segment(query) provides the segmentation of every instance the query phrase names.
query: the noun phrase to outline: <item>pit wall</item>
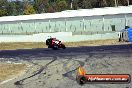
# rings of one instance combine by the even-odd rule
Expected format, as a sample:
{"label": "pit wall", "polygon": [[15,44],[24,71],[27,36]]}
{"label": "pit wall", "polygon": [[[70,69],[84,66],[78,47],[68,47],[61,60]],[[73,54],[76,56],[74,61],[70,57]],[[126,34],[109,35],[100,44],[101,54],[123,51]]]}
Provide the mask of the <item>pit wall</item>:
{"label": "pit wall", "polygon": [[55,37],[63,42],[77,42],[81,41],[96,40],[100,40],[111,39],[115,39],[119,38],[119,32],[109,33],[101,34],[85,35],[72,35],[72,32],[57,32],[55,33],[42,33],[30,35],[0,35],[0,43],[3,42],[45,42],[45,41],[49,36],[54,37]]}

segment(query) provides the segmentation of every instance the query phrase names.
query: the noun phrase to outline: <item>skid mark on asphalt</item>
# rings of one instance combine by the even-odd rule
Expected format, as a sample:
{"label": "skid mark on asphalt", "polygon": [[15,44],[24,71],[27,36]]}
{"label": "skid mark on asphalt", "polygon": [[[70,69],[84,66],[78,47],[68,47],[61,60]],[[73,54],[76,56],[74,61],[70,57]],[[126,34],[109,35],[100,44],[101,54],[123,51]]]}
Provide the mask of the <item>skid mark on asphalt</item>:
{"label": "skid mark on asphalt", "polygon": [[[72,59],[68,59],[66,63],[63,64],[63,67],[65,69],[66,73],[62,74],[65,77],[69,78],[70,80],[73,80],[76,81],[76,76],[75,75],[76,75],[76,71],[79,66],[84,66],[85,63],[83,62],[82,61],[76,60],[72,58]],[[70,62],[72,62],[72,64],[70,65]],[[76,63],[78,63],[78,65]],[[74,68],[73,67],[74,67]],[[73,68],[73,69],[72,69]]]}
{"label": "skid mark on asphalt", "polygon": [[67,60],[67,62],[63,64],[63,68],[65,69],[66,73],[62,74],[64,77],[67,77],[72,80],[75,80],[73,76],[72,75],[73,71],[77,70],[75,69],[71,71],[70,70],[70,66],[68,66],[68,63],[72,60],[68,59],[70,60]]}
{"label": "skid mark on asphalt", "polygon": [[23,86],[22,86],[24,81],[35,76],[39,74],[45,69],[49,66],[47,65],[49,65],[58,59],[57,58],[56,56],[55,58],[44,66],[43,66],[37,71],[36,72],[36,73],[32,75],[21,80],[15,82],[14,85],[16,85],[17,88],[23,88]]}
{"label": "skid mark on asphalt", "polygon": [[87,58],[86,56],[85,62],[90,61],[88,60],[93,58],[93,54],[89,53],[88,56]]}

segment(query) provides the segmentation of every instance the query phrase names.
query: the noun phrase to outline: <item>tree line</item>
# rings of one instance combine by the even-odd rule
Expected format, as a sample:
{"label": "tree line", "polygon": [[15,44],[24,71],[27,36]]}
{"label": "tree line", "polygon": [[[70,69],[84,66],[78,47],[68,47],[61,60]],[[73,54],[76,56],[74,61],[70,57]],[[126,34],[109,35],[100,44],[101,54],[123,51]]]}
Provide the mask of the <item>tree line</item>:
{"label": "tree line", "polygon": [[65,10],[70,10],[85,9],[96,8],[107,7],[124,6],[130,5],[132,4],[132,0],[0,0],[0,17],[3,16],[9,16],[24,15],[35,14],[48,13],[59,12]]}

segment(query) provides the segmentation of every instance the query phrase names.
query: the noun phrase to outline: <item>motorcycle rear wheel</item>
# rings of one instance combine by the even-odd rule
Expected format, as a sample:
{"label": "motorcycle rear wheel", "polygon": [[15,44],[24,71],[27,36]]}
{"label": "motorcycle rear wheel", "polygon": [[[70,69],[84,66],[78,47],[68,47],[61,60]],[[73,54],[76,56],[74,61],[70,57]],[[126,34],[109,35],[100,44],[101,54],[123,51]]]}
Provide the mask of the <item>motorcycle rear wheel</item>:
{"label": "motorcycle rear wheel", "polygon": [[52,49],[57,50],[59,48],[58,45],[55,44]]}
{"label": "motorcycle rear wheel", "polygon": [[62,48],[65,49],[66,48],[64,44],[62,44]]}

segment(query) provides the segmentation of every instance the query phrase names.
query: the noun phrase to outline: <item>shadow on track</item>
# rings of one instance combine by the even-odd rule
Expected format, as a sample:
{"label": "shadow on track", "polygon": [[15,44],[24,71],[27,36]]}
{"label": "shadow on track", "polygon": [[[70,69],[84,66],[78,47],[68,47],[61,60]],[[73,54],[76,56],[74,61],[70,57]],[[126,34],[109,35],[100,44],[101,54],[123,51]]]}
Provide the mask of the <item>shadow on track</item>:
{"label": "shadow on track", "polygon": [[122,45],[111,45],[95,46],[87,46],[73,47],[69,47],[64,50],[62,49],[58,50],[54,50],[46,48],[41,48],[31,49],[27,49],[11,50],[1,50],[0,53],[0,58],[7,58],[18,57],[22,58],[21,57],[25,58],[23,57],[27,58],[31,56],[38,57],[36,58],[43,57],[51,57],[56,56],[60,57],[69,56],[76,56],[80,54],[80,55],[83,54],[87,55],[88,54],[93,51],[109,51],[107,50],[116,51],[124,51],[124,49],[127,53],[127,50],[131,51],[132,49],[132,45],[130,44],[124,44]]}

